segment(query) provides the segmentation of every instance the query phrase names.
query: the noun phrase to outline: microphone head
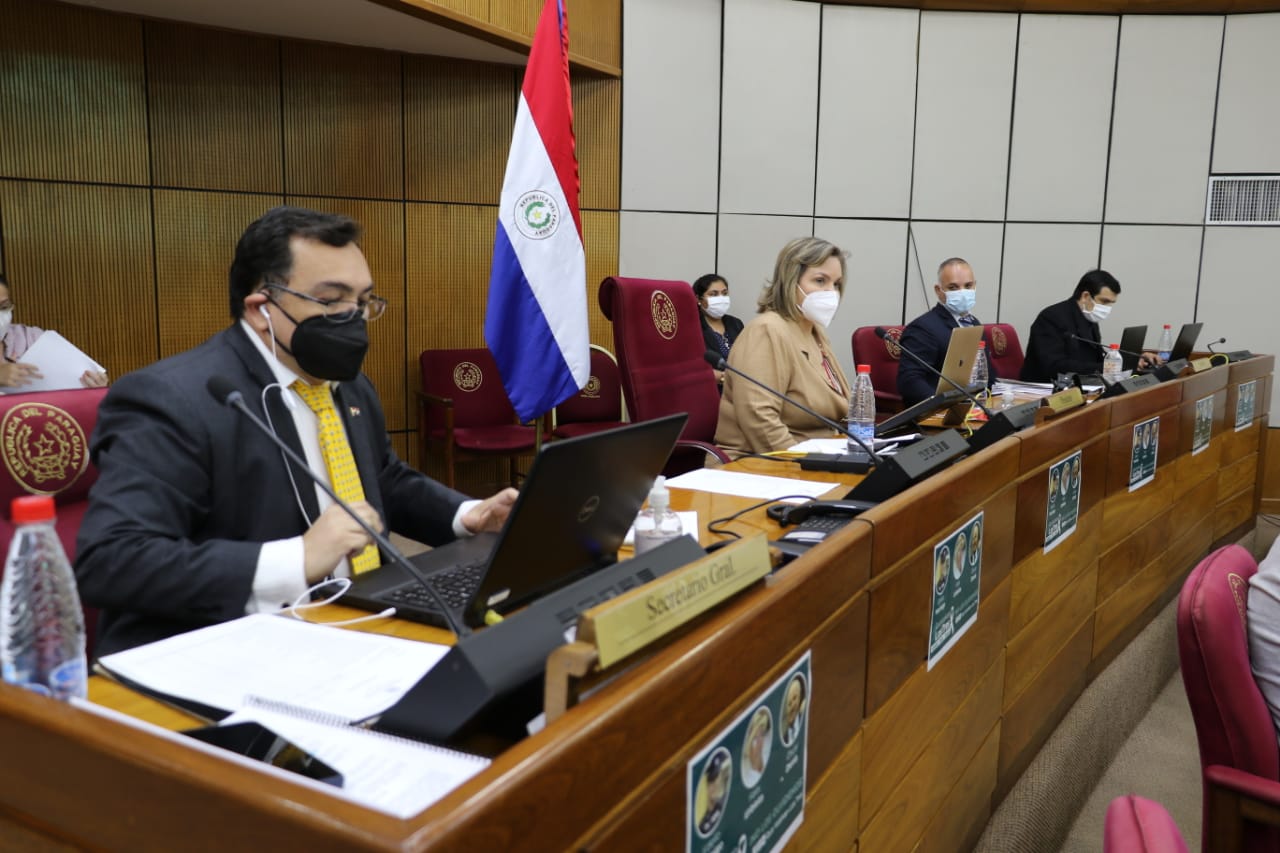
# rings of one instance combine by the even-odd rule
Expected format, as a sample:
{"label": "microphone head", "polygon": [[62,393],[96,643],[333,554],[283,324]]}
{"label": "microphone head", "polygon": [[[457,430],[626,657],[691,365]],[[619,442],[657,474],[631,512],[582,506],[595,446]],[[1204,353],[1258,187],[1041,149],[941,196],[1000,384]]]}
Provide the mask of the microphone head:
{"label": "microphone head", "polygon": [[887,330],[882,326],[877,326],[874,330],[875,336],[881,339],[885,339],[887,336]]}
{"label": "microphone head", "polygon": [[222,376],[216,375],[210,377],[206,384],[206,388],[213,398],[222,404],[226,405],[241,398],[240,393],[229,380]]}
{"label": "microphone head", "polygon": [[709,349],[704,352],[704,360],[716,370],[721,370],[725,369],[726,363],[724,357],[719,353]]}

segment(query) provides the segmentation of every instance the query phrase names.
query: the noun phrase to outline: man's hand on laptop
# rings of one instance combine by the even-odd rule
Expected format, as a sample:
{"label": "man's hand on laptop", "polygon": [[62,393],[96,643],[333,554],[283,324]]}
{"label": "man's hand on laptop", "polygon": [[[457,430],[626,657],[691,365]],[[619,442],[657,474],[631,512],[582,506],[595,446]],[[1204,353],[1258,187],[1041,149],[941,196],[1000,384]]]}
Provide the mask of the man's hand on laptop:
{"label": "man's hand on laptop", "polygon": [[510,513],[518,494],[516,489],[508,487],[470,508],[462,517],[462,523],[471,533],[496,532],[500,530]]}
{"label": "man's hand on laptop", "polygon": [[[314,584],[331,573],[342,558],[357,555],[370,541],[368,534],[339,505],[333,504],[324,510],[316,521],[303,536],[304,556],[304,570],[308,584]],[[380,532],[385,528],[376,509],[366,501],[357,501],[350,504],[351,508],[372,527]]]}
{"label": "man's hand on laptop", "polygon": [[1147,369],[1159,366],[1163,363],[1158,354],[1154,352],[1144,351],[1139,358],[1138,365],[1138,369]]}

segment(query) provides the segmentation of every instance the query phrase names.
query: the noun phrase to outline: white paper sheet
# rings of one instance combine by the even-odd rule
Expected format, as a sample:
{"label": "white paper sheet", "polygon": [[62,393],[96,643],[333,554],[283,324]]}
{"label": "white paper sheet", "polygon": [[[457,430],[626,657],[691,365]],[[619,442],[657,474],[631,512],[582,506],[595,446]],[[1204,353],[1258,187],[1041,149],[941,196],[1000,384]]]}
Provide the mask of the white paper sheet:
{"label": "white paper sheet", "polygon": [[379,713],[395,703],[448,652],[446,646],[317,625],[282,616],[255,614],[100,658],[99,665],[144,687],[231,712],[244,706],[249,697],[258,697],[348,720],[361,720]]}
{"label": "white paper sheet", "polygon": [[715,469],[702,468],[685,473],[666,481],[669,487],[696,490],[764,500],[777,500],[785,497],[796,502],[820,496],[841,484],[834,482],[822,482],[784,478]]}
{"label": "white paper sheet", "polygon": [[13,390],[9,393],[76,389],[82,388],[80,377],[87,370],[104,371],[104,368],[55,331],[44,331],[20,358],[20,362],[38,367],[43,377]]}

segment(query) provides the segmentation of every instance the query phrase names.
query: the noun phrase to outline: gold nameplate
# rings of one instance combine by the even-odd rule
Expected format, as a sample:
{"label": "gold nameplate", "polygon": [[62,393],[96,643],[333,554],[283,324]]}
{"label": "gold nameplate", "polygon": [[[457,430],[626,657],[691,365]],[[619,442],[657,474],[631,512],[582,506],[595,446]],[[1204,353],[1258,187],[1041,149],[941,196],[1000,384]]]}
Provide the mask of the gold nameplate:
{"label": "gold nameplate", "polygon": [[1084,399],[1080,387],[1071,387],[1050,395],[1044,398],[1045,405],[1056,415],[1084,404]]}
{"label": "gold nameplate", "polygon": [[599,657],[598,666],[604,669],[663,636],[769,574],[771,566],[766,536],[762,533],[735,543],[652,582],[590,609],[581,616],[576,639],[595,645]]}
{"label": "gold nameplate", "polygon": [[1196,373],[1211,369],[1213,365],[1210,357],[1194,358],[1190,363],[1193,369]]}

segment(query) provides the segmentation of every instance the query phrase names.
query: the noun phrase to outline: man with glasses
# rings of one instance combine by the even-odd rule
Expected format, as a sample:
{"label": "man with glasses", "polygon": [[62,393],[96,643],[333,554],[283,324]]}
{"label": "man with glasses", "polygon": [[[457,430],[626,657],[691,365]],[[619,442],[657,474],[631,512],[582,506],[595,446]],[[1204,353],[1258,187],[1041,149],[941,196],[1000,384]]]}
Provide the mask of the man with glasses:
{"label": "man with glasses", "polygon": [[250,225],[239,241],[229,275],[232,325],[201,345],[119,379],[102,404],[90,451],[100,473],[80,528],[76,572],[83,602],[102,609],[97,654],[109,653],[250,613],[275,611],[304,597],[308,588],[329,576],[345,577],[377,566],[381,558],[360,526],[298,470],[244,416],[213,398],[205,386],[215,376],[240,391],[246,403],[375,529],[387,528],[430,545],[502,527],[517,494],[512,488],[477,502],[432,480],[395,457],[376,390],[360,369],[368,344],[366,324],[382,315],[387,303],[373,294],[372,274],[358,244],[359,226],[348,217],[280,206]]}

